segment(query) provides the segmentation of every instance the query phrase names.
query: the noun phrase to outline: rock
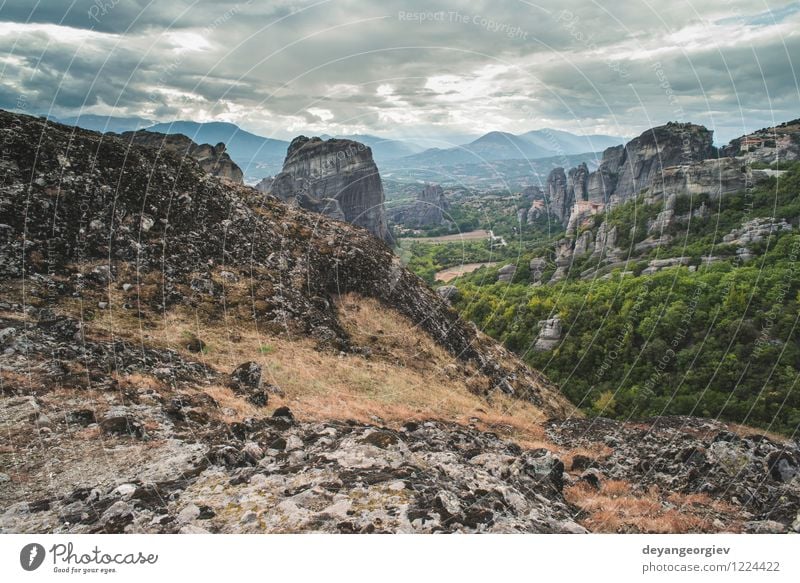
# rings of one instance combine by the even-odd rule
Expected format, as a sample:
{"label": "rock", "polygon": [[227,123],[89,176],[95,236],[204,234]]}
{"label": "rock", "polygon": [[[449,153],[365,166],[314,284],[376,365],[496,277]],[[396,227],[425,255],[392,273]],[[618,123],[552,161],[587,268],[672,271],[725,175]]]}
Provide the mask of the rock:
{"label": "rock", "polygon": [[449,302],[459,301],[460,297],[460,292],[457,287],[450,285],[445,285],[447,286],[442,286],[436,289],[437,294],[443,299]]}
{"label": "rock", "polygon": [[294,420],[294,416],[289,408],[285,406],[283,406],[276,409],[273,413],[272,418],[283,418],[291,420]]}
{"label": "rock", "polygon": [[590,468],[583,472],[580,477],[580,480],[585,482],[595,489],[599,490],[602,482],[603,477],[601,472],[594,468]]}
{"label": "rock", "polygon": [[775,451],[768,455],[766,461],[768,471],[773,480],[780,482],[789,482],[794,478],[800,474],[800,464],[796,458],[786,451]]}
{"label": "rock", "polygon": [[442,225],[450,208],[448,201],[441,186],[434,184],[426,184],[419,192],[415,201],[409,204],[388,207],[386,213],[389,221],[394,224],[401,224],[410,228],[436,226]]}
{"label": "rock", "polygon": [[317,137],[311,138],[300,136],[293,140],[288,149],[282,172],[276,175],[271,185],[271,193],[285,201],[293,201],[303,208],[329,215],[365,228],[379,238],[387,242],[392,241],[385,218],[383,187],[378,169],[373,160],[371,149],[361,143],[344,139],[332,139],[324,141]]}
{"label": "rock", "polygon": [[262,367],[258,363],[252,362],[246,362],[239,365],[230,373],[229,386],[237,392],[248,393],[261,388],[262,382]]}
{"label": "rock", "polygon": [[619,177],[610,198],[618,202],[624,202],[636,196],[643,190],[651,186],[661,175],[666,168],[698,163],[713,156],[713,133],[702,126],[686,123],[671,123],[650,129],[626,144],[622,158],[618,160],[615,153],[613,163],[619,170]]}
{"label": "rock", "polygon": [[712,199],[742,191],[767,179],[767,175],[764,171],[753,170],[741,161],[731,158],[713,158],[702,160],[695,160],[690,164],[665,164],[663,171],[651,177],[651,183],[647,184],[646,195],[654,198],[665,199],[679,195],[693,195],[708,194]]}
{"label": "rock", "polygon": [[686,257],[676,257],[674,258],[658,259],[652,260],[648,263],[648,267],[642,271],[642,275],[650,275],[659,271],[665,268],[677,266],[684,266],[688,265],[690,258]]}
{"label": "rock", "polygon": [[100,426],[103,431],[108,434],[124,436],[132,436],[140,439],[145,437],[145,430],[141,423],[131,416],[112,416],[104,419],[100,422]]}
{"label": "rock", "polygon": [[593,233],[589,230],[585,231],[576,239],[573,254],[576,257],[585,255],[590,253],[593,251],[594,247]]}
{"label": "rock", "polygon": [[575,200],[573,191],[568,188],[567,177],[563,168],[559,167],[552,170],[548,176],[545,189],[549,213],[553,215],[561,222],[565,225],[570,215],[571,210]]}
{"label": "rock", "polygon": [[96,419],[94,411],[90,409],[81,409],[72,411],[67,414],[67,422],[80,425],[84,427],[96,423]]}
{"label": "rock", "polygon": [[184,344],[185,348],[191,352],[198,353],[202,352],[206,347],[205,342],[193,335]]}
{"label": "rock", "polygon": [[787,532],[787,526],[779,522],[770,520],[763,520],[761,521],[755,521],[745,522],[743,526],[743,531],[747,533],[758,534],[782,534]]}
{"label": "rock", "polygon": [[542,281],[543,273],[547,266],[547,262],[545,258],[538,257],[531,259],[529,264],[531,283],[538,283]]}
{"label": "rock", "polygon": [[764,241],[783,232],[792,232],[792,226],[783,219],[776,219],[772,217],[765,217],[750,220],[743,223],[741,228],[735,229],[723,237],[723,242],[733,245],[743,246]]}
{"label": "rock", "polygon": [[207,144],[199,145],[183,134],[165,134],[143,130],[122,133],[119,137],[129,143],[155,149],[160,153],[163,151],[172,152],[182,157],[187,157],[197,162],[204,171],[214,176],[221,177],[236,183],[243,183],[243,172],[233,161],[228,154],[224,143],[219,143],[214,146]]}
{"label": "rock", "polygon": [[544,351],[551,350],[557,346],[561,339],[562,329],[559,316],[550,319],[539,321],[540,330],[536,341],[534,344],[534,350],[539,351]]}
{"label": "rock", "polygon": [[253,463],[257,463],[265,455],[262,449],[256,442],[247,442],[242,449],[242,453]]}
{"label": "rock", "polygon": [[497,282],[511,282],[516,272],[516,266],[512,264],[508,264],[498,269]]}
{"label": "rock", "polygon": [[181,510],[177,515],[176,520],[178,524],[183,525],[190,523],[200,517],[200,510],[198,506],[192,503],[190,503]]}
{"label": "rock", "polygon": [[12,481],[8,474],[4,473],[0,473],[0,483],[4,483]]}
{"label": "rock", "polygon": [[0,330],[0,347],[6,344],[14,337],[16,333],[16,329],[12,327],[7,327]]}

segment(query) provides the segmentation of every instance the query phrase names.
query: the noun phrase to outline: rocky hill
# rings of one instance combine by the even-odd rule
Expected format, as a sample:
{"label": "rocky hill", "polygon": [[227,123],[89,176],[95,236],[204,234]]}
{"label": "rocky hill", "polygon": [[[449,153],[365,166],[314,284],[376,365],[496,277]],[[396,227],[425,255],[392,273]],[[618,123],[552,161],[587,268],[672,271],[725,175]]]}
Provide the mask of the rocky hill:
{"label": "rocky hill", "polygon": [[269,186],[270,192],[282,200],[294,202],[303,208],[324,214],[363,227],[384,241],[390,241],[391,237],[385,219],[383,185],[369,147],[351,140],[310,138],[300,136],[292,141],[288,149],[282,172],[275,176]]}
{"label": "rocky hill", "polygon": [[[218,179],[178,152],[137,146],[126,140],[1,112],[3,182],[0,192],[0,244],[2,423],[8,439],[3,455],[3,530],[74,531],[177,530],[204,517],[177,520],[170,505],[186,488],[212,475],[226,483],[242,472],[287,476],[308,472],[309,486],[336,481],[309,447],[314,443],[327,451],[344,493],[357,481],[377,496],[397,495],[409,516],[383,528],[433,529],[413,508],[434,504],[436,478],[424,463],[416,473],[368,477],[367,468],[381,469],[385,449],[393,467],[409,468],[402,460],[437,435],[446,456],[453,444],[447,427],[432,426],[411,438],[394,432],[384,439],[383,419],[407,422],[438,417],[448,423],[470,413],[503,419],[506,412],[522,406],[531,420],[564,415],[574,410],[547,380],[465,322],[417,277],[400,267],[388,246],[364,230],[288,205],[245,186]],[[374,525],[368,513],[348,521],[301,514],[309,520],[271,525],[270,529],[344,530]],[[512,512],[519,524],[497,519],[498,528],[565,530],[566,510],[547,510],[546,521],[533,524],[522,510],[538,503],[531,499]],[[484,512],[441,528],[488,529],[489,514]],[[475,436],[476,445],[506,451],[496,436]],[[214,530],[237,529],[243,516],[221,517]],[[410,487],[431,480],[421,491],[385,488],[403,478]],[[333,485],[322,497],[334,503],[341,497]],[[301,419],[291,421],[288,405]]]}

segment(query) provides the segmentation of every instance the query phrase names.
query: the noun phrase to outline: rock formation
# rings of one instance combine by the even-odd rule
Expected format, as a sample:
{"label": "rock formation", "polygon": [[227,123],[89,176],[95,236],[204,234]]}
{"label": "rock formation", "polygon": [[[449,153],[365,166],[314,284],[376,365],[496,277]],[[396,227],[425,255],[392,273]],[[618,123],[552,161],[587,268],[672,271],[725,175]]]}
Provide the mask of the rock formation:
{"label": "rock formation", "polygon": [[695,164],[713,156],[713,133],[702,126],[686,123],[672,123],[652,128],[626,144],[623,157],[618,166],[619,177],[611,196],[611,201],[619,203],[624,202],[636,196],[651,185],[664,169],[675,166]]}
{"label": "rock formation", "polygon": [[497,281],[500,282],[511,282],[516,272],[516,265],[512,264],[507,264],[502,267],[498,270]]}
{"label": "rock formation", "polygon": [[664,169],[656,175],[645,190],[646,196],[651,197],[657,200],[664,199],[677,195],[687,195],[708,194],[713,198],[742,191],[766,179],[768,174],[761,170],[753,170],[744,161],[733,158],[706,159],[689,165],[674,166]]}
{"label": "rock formation", "polygon": [[531,283],[537,285],[541,283],[543,277],[543,273],[547,266],[547,262],[545,258],[540,257],[536,257],[531,259],[529,264]]}
{"label": "rock formation", "polygon": [[441,186],[436,184],[426,184],[419,192],[416,199],[413,203],[400,205],[387,208],[386,213],[389,221],[394,224],[401,224],[408,227],[425,227],[442,225],[446,219],[446,214],[450,207],[447,199]]}
{"label": "rock formation", "polygon": [[391,238],[386,221],[384,207],[384,193],[379,171],[373,160],[370,148],[358,142],[344,139],[331,139],[324,141],[318,137],[310,138],[301,135],[293,140],[288,149],[282,172],[276,175],[270,186],[272,194],[285,201],[291,201],[306,209],[321,213],[363,227],[382,240],[389,242]]}
{"label": "rock formation", "polygon": [[165,134],[143,130],[121,133],[120,138],[130,143],[155,149],[174,152],[179,155],[191,157],[209,174],[238,183],[243,183],[243,172],[233,161],[228,154],[224,143],[220,143],[214,146],[207,144],[199,145],[183,134]]}
{"label": "rock formation", "polygon": [[560,318],[555,317],[550,319],[544,320],[539,322],[540,330],[536,341],[533,348],[537,351],[546,351],[551,350],[557,346],[561,340],[562,328]]}
{"label": "rock formation", "polygon": [[566,174],[563,168],[559,167],[551,171],[547,178],[546,187],[546,194],[549,212],[556,217],[562,222],[566,222],[570,214],[575,199],[574,192],[569,187]]}

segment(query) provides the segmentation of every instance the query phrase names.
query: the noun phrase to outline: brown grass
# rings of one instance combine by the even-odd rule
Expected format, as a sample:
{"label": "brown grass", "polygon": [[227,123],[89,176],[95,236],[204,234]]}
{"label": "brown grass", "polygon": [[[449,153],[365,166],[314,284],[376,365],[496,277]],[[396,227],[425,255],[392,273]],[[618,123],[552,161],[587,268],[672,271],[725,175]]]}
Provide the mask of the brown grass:
{"label": "brown grass", "polygon": [[[467,385],[488,383],[488,379],[471,367],[457,360],[404,317],[373,300],[350,295],[339,298],[337,304],[341,322],[350,335],[354,344],[371,348],[371,356],[318,351],[313,340],[271,333],[237,310],[211,321],[201,310],[175,309],[165,314],[148,314],[121,307],[126,298],[130,303],[133,290],[126,294],[113,285],[105,299],[110,301],[110,309],[97,311],[87,327],[87,336],[99,338],[111,336],[176,350],[188,359],[197,360],[221,372],[229,372],[244,361],[255,361],[262,365],[264,382],[281,388],[285,396],[270,395],[269,411],[278,406],[288,405],[299,418],[307,420],[343,419],[399,425],[410,420],[438,420],[463,424],[494,432],[525,447],[554,447],[545,441],[541,423],[545,417],[533,404],[496,393],[487,399],[471,393]],[[217,401],[227,421],[266,414],[222,385],[200,387]],[[207,348],[202,354],[190,353],[184,345],[192,334],[203,340]],[[248,286],[241,281],[233,285],[227,284],[226,293],[249,294]],[[149,377],[117,379],[147,386],[158,381]],[[73,313],[79,306],[73,303],[62,306]]]}
{"label": "brown grass", "polygon": [[[567,501],[584,511],[587,516],[580,522],[592,532],[611,533],[672,533],[711,532],[717,530],[711,523],[711,516],[719,514],[735,514],[735,509],[723,502],[714,500],[704,494],[683,494],[672,492],[663,500],[657,487],[653,486],[646,492],[636,493],[629,482],[621,480],[602,481],[599,491],[584,482],[565,488],[565,497]],[[736,530],[736,525],[731,525],[732,530]],[[669,501],[670,507],[664,504]]]}

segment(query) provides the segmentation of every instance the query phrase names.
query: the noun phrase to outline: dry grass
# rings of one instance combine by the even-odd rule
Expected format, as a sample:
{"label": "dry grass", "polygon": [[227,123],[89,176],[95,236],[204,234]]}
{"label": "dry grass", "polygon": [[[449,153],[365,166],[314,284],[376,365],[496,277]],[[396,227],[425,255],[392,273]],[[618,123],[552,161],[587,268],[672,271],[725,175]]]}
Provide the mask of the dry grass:
{"label": "dry grass", "polygon": [[[715,500],[704,494],[683,494],[675,492],[670,493],[664,498],[656,486],[652,486],[647,492],[637,493],[626,480],[610,480],[601,482],[599,491],[582,482],[565,489],[565,499],[585,512],[587,516],[580,522],[592,532],[611,533],[672,533],[713,532],[719,529],[712,525],[712,517],[719,515],[736,515],[736,509],[724,502]],[[729,524],[729,530],[738,530],[737,524]]]}
{"label": "dry grass", "polygon": [[[404,317],[373,300],[350,295],[339,298],[337,304],[342,324],[351,336],[354,344],[371,348],[371,356],[318,351],[313,340],[270,333],[236,310],[216,321],[207,319],[203,313],[179,308],[165,314],[141,315],[137,310],[123,309],[124,293],[113,286],[107,296],[111,308],[97,311],[87,328],[87,336],[100,338],[110,336],[175,350],[192,360],[197,360],[221,372],[228,372],[243,362],[254,361],[262,365],[264,382],[279,387],[285,396],[270,395],[270,408],[288,405],[299,418],[308,420],[343,419],[399,425],[407,421],[435,419],[474,426],[516,441],[524,447],[554,447],[545,441],[541,424],[545,416],[533,404],[496,393],[488,399],[477,396],[469,390],[470,385],[485,385],[489,381],[473,368],[457,360]],[[225,420],[235,420],[266,413],[251,405],[224,386],[214,385],[200,388],[218,402]],[[193,335],[207,343],[204,353],[190,353],[184,344]],[[74,312],[79,306],[66,304],[67,311]],[[134,379],[145,386],[155,380]]]}

